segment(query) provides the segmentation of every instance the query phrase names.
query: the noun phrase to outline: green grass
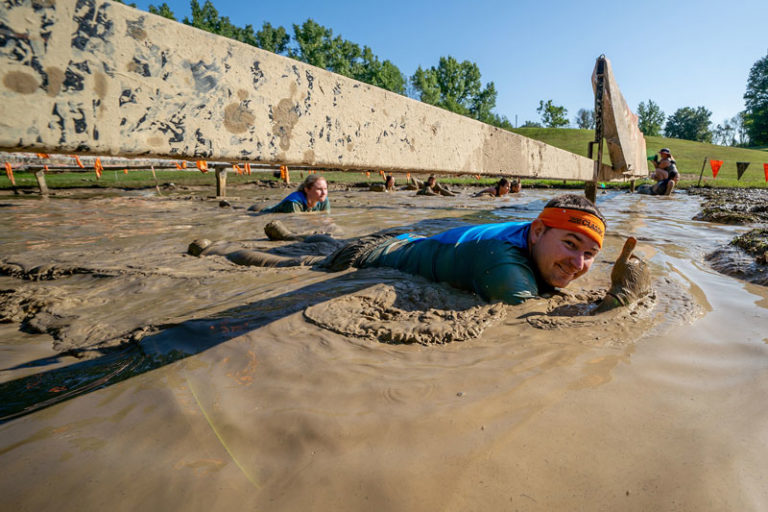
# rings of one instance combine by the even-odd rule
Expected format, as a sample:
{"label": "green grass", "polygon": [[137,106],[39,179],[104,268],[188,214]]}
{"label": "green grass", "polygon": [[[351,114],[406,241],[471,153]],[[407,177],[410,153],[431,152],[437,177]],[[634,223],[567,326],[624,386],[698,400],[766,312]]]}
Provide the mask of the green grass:
{"label": "green grass", "polygon": [[[724,161],[717,178],[713,179],[709,163],[705,168],[701,185],[707,187],[752,187],[767,188],[762,164],[768,163],[768,147],[744,149],[661,137],[645,137],[649,156],[663,147],[669,147],[683,176],[680,184],[681,188],[696,186],[705,156],[706,158]],[[45,177],[48,185],[51,189],[60,188],[101,187],[138,188],[153,187],[156,182],[150,171],[129,171],[128,175],[120,171],[107,170],[99,180],[93,172],[50,174]],[[513,131],[522,135],[586,157],[587,148],[594,135],[592,131],[576,129],[520,128]],[[175,171],[157,171],[157,182],[161,184],[171,182],[181,186],[210,186],[215,189],[215,175],[212,171],[206,174],[195,171]],[[323,171],[329,182],[350,184],[381,181],[377,173],[372,171],[369,178],[359,172]],[[459,186],[479,185],[488,186],[496,182],[497,178],[484,178],[478,180],[470,176],[449,177],[444,175],[440,180],[446,183]],[[523,187],[583,188],[583,182],[564,182],[560,180],[523,180]],[[262,179],[273,179],[271,172],[255,172],[250,176],[238,175],[230,171],[227,176],[228,185],[236,186]],[[33,174],[17,172],[15,178],[18,187],[37,189],[37,184]],[[737,180],[736,161],[751,163],[741,180]],[[11,189],[12,185],[4,173],[0,173],[0,189]],[[291,171],[291,180],[295,183],[302,180],[301,171]],[[606,183],[608,188],[627,187],[627,183]],[[399,185],[405,182],[405,173],[395,173]]]}
{"label": "green grass", "polygon": [[[713,179],[709,162],[705,168],[701,186],[718,187],[766,187],[763,164],[768,162],[768,148],[739,148],[722,146],[685,140],[651,136],[645,138],[648,156],[665,147],[670,149],[683,176],[680,186],[696,186],[705,156],[713,160],[722,160],[724,163],[719,172],[717,178]],[[519,128],[512,131],[586,157],[588,144],[594,137],[592,130],[536,128]],[[737,180],[736,161],[751,163],[741,180]]]}

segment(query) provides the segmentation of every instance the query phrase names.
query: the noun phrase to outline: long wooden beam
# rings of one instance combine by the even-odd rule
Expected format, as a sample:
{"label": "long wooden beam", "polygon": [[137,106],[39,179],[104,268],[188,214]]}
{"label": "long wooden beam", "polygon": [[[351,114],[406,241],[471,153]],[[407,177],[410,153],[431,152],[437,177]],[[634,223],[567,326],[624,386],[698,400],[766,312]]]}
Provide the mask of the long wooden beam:
{"label": "long wooden beam", "polygon": [[[509,174],[520,176],[578,180],[592,180],[593,161],[558,148],[284,57],[116,3],[94,0],[32,0],[7,3],[0,12],[0,73],[3,79],[0,88],[0,149],[26,151],[242,161],[346,169],[374,169],[492,175]],[[607,170],[604,179],[620,178],[624,175]]]}

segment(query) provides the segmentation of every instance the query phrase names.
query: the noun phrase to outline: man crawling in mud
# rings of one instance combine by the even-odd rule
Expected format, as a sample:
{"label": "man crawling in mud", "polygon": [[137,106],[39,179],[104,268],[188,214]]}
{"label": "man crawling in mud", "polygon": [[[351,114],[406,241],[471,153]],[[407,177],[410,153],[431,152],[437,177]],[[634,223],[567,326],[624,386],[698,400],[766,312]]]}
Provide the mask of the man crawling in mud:
{"label": "man crawling in mud", "polygon": [[[567,194],[550,200],[538,217],[530,222],[510,222],[458,227],[430,237],[424,237],[408,233],[396,236],[379,234],[362,237],[345,245],[326,257],[306,256],[290,258],[252,250],[232,251],[204,240],[194,241],[189,248],[189,254],[197,255],[220,254],[238,264],[264,266],[314,265],[325,270],[338,271],[349,268],[390,267],[476,293],[488,302],[501,301],[512,305],[563,288],[588,271],[602,247],[605,230],[605,220],[598,208],[583,196]],[[600,312],[630,304],[650,291],[650,275],[644,263],[632,255],[637,240],[629,237],[611,273],[612,286],[596,310]],[[293,235],[280,224],[270,223],[264,228],[270,239],[317,241],[328,235]]]}

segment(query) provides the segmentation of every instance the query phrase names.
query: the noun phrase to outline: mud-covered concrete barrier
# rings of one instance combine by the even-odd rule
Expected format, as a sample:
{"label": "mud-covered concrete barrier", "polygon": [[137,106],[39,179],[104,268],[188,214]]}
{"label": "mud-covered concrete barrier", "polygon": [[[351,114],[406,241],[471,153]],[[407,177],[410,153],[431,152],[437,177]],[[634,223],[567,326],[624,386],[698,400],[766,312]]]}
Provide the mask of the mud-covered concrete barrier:
{"label": "mud-covered concrete barrier", "polygon": [[[34,1],[10,4],[0,11],[4,42],[0,50],[0,101],[4,105],[0,124],[0,149],[91,154],[242,161],[348,169],[380,169],[430,172],[500,174],[590,181],[594,175],[592,160],[348,78],[120,4],[91,0],[56,2]],[[620,172],[608,170],[604,179],[623,177]]]}

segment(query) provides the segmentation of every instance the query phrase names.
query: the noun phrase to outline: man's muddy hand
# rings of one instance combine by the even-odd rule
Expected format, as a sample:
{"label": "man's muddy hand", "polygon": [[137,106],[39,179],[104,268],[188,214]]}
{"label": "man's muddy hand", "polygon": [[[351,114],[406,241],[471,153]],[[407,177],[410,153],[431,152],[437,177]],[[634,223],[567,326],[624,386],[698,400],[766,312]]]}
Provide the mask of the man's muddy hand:
{"label": "man's muddy hand", "polygon": [[646,263],[632,253],[638,241],[633,237],[629,237],[626,242],[611,272],[611,287],[602,302],[594,312],[599,313],[622,306],[626,306],[646,295],[651,291],[651,275]]}

